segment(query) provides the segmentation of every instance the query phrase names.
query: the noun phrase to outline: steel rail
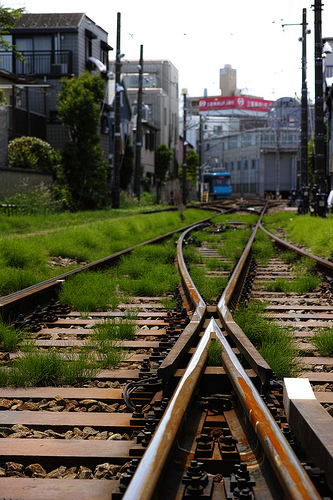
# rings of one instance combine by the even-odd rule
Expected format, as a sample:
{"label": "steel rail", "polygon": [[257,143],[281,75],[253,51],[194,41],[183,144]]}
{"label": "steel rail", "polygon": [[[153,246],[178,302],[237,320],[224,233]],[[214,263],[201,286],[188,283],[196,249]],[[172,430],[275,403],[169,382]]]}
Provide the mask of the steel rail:
{"label": "steel rail", "polygon": [[[198,224],[197,222],[183,228],[178,229],[130,247],[88,264],[66,272],[37,284],[11,294],[0,298],[0,315],[5,321],[13,316],[19,304],[22,309],[19,311],[25,314],[31,314],[32,310],[39,304],[44,306],[49,302],[50,298],[54,297],[59,286],[69,277],[86,270],[91,270],[103,267],[122,256],[130,253],[134,250],[145,245],[157,243],[166,239],[181,231],[188,229]],[[199,222],[205,224],[218,215],[213,215],[210,217]]]}
{"label": "steel rail", "polygon": [[301,500],[319,499],[321,498],[313,484],[268,409],[225,338],[214,319],[212,319],[207,329],[211,332],[215,332],[217,340],[222,343],[222,363],[230,379],[236,393],[266,455],[269,460],[272,467],[287,498],[291,500]]}
{"label": "steel rail", "polygon": [[[273,468],[288,499],[293,500],[318,500],[320,496],[286,440],[248,376],[236,357],[217,324],[214,318],[212,318],[194,353],[184,375],[180,381],[175,392],[131,481],[122,500],[148,500],[156,498],[156,491],[165,471],[177,438],[186,418],[186,413],[204,368],[207,356],[207,348],[212,338],[216,336],[222,344],[222,362],[241,401],[243,407]],[[182,245],[188,230],[180,239],[177,248],[177,255],[179,259],[183,282],[187,286],[196,308],[200,313],[204,306],[204,302],[188,273],[182,254]],[[256,231],[254,231],[249,243],[253,242]],[[249,252],[250,244],[246,248]]]}
{"label": "steel rail", "polygon": [[270,233],[267,229],[263,227],[262,223],[260,220],[259,228],[265,233],[272,239],[276,241],[278,244],[295,252],[302,256],[310,258],[316,261],[319,266],[330,271],[330,274],[333,274],[333,263],[327,260],[312,254],[283,240],[272,233]]}
{"label": "steel rail", "polygon": [[[314,463],[325,471],[326,478],[327,482],[332,489],[333,486],[333,442],[331,438],[332,422],[332,418],[322,406],[316,398],[312,390],[308,379],[284,379],[284,404],[288,422],[290,427],[303,447],[308,450],[309,455]],[[271,233],[260,224],[260,229],[281,246],[296,252],[300,255],[305,257],[310,258],[316,262],[318,267],[332,275],[333,271],[333,263],[310,253],[295,246],[285,241]],[[305,383],[309,388],[304,391],[303,389]]]}
{"label": "steel rail", "polygon": [[253,230],[250,238],[246,246],[218,303],[217,308],[221,321],[225,328],[252,368],[258,375],[264,387],[272,377],[273,373],[270,367],[251,342],[242,330],[233,319],[232,315],[229,308],[233,298],[236,286],[240,279],[246,265],[249,260],[251,249],[257,233],[257,231],[267,206],[266,204],[261,213],[256,225]]}
{"label": "steel rail", "polygon": [[208,330],[202,337],[183,376],[180,381],[174,394],[160,422],[146,451],[143,456],[133,477],[123,497],[123,500],[148,500],[156,498],[156,490],[162,477],[170,458],[171,453],[175,446],[178,435],[185,421],[187,412],[206,364],[207,354],[207,348],[211,340],[211,336]]}
{"label": "steel rail", "polygon": [[205,317],[207,308],[206,304],[199,293],[193,282],[187,269],[182,250],[185,238],[191,230],[202,227],[204,223],[199,223],[183,232],[177,243],[177,262],[185,294],[194,309],[191,320],[178,339],[170,352],[165,358],[158,369],[158,377],[162,379],[165,395],[169,395],[169,387],[168,385],[170,377],[174,374],[178,367],[178,365],[186,354],[190,346],[200,330]]}

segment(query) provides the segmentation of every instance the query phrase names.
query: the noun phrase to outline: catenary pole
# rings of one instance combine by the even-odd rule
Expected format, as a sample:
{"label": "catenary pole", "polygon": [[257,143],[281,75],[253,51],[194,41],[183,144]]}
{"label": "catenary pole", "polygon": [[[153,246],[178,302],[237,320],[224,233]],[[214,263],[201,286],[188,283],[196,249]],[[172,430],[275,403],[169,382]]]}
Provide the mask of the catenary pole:
{"label": "catenary pole", "polygon": [[115,74],[115,113],[114,136],[114,177],[112,202],[112,208],[118,209],[120,205],[120,138],[120,86],[121,64],[120,44],[121,22],[121,14],[117,12],[117,38],[116,51]]}
{"label": "catenary pole", "polygon": [[138,90],[137,105],[137,119],[136,138],[135,161],[134,189],[134,193],[138,200],[140,199],[140,188],[141,166],[141,159],[142,137],[142,109],[143,77],[143,45],[141,45],[140,48],[139,74]]}

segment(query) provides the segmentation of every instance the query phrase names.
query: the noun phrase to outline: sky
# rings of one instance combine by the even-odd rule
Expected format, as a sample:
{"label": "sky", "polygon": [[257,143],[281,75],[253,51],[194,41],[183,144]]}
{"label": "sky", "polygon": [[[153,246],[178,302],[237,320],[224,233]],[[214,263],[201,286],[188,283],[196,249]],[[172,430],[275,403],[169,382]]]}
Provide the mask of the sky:
{"label": "sky", "polygon": [[[179,91],[186,87],[188,97],[202,97],[206,88],[208,96],[220,95],[219,82],[219,71],[227,63],[237,70],[237,87],[244,94],[256,95],[269,100],[275,100],[281,97],[300,97],[302,80],[301,69],[302,45],[298,39],[302,34],[302,10],[306,7],[308,27],[311,31],[307,38],[307,72],[309,98],[314,99],[314,12],[312,6],[315,0],[207,0],[203,2],[184,0],[168,0],[164,2],[149,0],[142,2],[135,0],[58,0],[54,2],[43,0],[0,0],[0,5],[13,8],[24,7],[28,13],[56,13],[83,12],[109,34],[108,41],[115,51],[109,53],[111,59],[115,58],[117,22],[117,12],[121,13],[121,52],[125,54],[123,61],[139,59],[142,44],[144,60],[167,59],[177,68],[179,75]],[[322,21],[322,37],[333,37],[333,0],[323,0]]]}

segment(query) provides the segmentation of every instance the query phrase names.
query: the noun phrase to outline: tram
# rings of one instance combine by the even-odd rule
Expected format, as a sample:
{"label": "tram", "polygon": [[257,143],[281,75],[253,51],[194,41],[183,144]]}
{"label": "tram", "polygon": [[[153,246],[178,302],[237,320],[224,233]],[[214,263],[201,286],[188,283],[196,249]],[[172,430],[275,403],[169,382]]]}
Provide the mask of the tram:
{"label": "tram", "polygon": [[232,188],[230,176],[230,173],[226,172],[210,172],[204,174],[204,185],[207,185],[209,196],[212,199],[216,199],[221,198],[228,197],[232,195]]}

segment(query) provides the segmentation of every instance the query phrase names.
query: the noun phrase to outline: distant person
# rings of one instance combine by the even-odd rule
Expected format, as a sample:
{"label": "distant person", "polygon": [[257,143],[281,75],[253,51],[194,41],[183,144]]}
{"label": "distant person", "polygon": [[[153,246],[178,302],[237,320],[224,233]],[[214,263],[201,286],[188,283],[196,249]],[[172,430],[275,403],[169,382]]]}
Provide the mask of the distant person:
{"label": "distant person", "polygon": [[333,205],[333,190],[331,190],[328,196],[327,201],[327,208],[329,213],[332,213]]}

